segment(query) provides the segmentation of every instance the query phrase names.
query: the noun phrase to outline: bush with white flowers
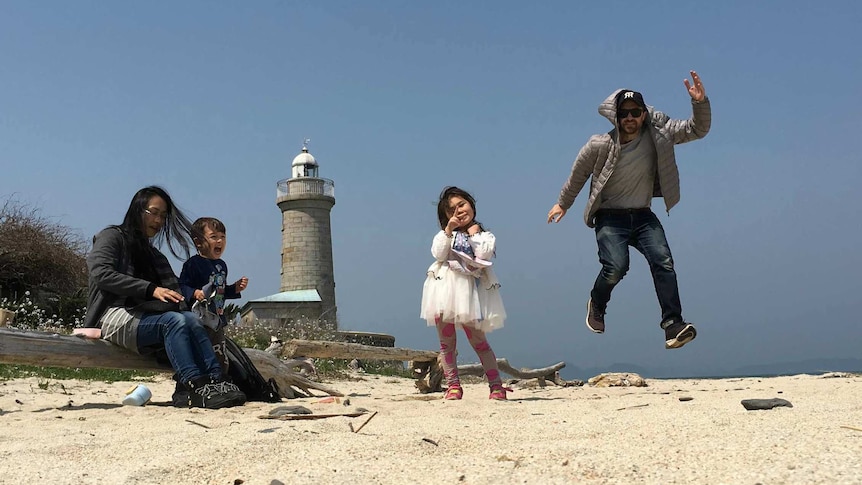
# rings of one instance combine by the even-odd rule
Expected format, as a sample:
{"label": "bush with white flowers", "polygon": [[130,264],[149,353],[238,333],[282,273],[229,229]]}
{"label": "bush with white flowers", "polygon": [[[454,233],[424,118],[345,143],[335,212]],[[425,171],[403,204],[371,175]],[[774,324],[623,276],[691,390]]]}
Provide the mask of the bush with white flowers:
{"label": "bush with white flowers", "polygon": [[5,298],[0,299],[0,308],[16,313],[14,319],[8,326],[12,328],[68,333],[73,328],[81,325],[86,309],[81,308],[74,312],[73,316],[64,319],[55,314],[49,315],[47,311],[36,304],[31,298],[31,294],[27,290],[22,298],[16,301]]}

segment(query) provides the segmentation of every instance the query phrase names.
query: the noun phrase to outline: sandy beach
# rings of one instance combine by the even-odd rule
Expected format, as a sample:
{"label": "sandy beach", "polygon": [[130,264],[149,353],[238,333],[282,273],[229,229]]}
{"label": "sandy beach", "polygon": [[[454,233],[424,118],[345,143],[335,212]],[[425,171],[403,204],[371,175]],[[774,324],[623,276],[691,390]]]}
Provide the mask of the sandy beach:
{"label": "sandy beach", "polygon": [[[829,377],[805,375],[765,378],[647,380],[648,387],[577,387],[515,388],[508,402],[489,401],[485,384],[467,384],[463,401],[442,401],[442,394],[420,395],[410,379],[360,374],[354,379],[327,383],[345,394],[345,398],[329,399],[324,395],[272,404],[256,403],[224,410],[178,409],[166,406],[174,384],[164,376],[144,383],[153,391],[153,402],[143,407],[121,406],[120,401],[131,382],[46,381],[32,378],[0,382],[0,483],[93,484],[215,484],[328,483],[372,484],[433,483],[548,483],[859,484],[862,476],[862,376],[841,374]],[[260,419],[281,406],[303,405],[316,415],[368,412],[360,416],[304,420]],[[739,402],[744,399],[777,397],[790,401],[794,406],[747,412]]]}

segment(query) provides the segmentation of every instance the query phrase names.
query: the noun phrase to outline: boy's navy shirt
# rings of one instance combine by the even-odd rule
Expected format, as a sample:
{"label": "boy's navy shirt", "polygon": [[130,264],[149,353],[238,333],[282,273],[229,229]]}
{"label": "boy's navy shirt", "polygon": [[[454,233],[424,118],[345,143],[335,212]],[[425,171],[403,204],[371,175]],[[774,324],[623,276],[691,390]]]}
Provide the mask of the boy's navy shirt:
{"label": "boy's navy shirt", "polygon": [[211,285],[216,293],[212,299],[209,294],[204,296],[208,299],[208,307],[211,312],[218,314],[222,325],[227,324],[223,309],[226,299],[233,299],[240,298],[241,294],[236,291],[235,285],[226,285],[228,270],[226,263],[221,259],[208,259],[198,255],[194,255],[184,263],[179,280],[180,290],[190,309],[196,300],[194,296],[195,290],[202,290],[204,286]]}

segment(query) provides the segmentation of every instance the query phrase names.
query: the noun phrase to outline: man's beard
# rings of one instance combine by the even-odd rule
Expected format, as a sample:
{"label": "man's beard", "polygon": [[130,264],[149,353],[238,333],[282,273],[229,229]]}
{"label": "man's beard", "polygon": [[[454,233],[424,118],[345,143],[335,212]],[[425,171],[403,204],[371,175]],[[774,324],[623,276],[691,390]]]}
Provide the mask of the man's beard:
{"label": "man's beard", "polygon": [[621,125],[621,129],[625,134],[634,135],[638,133],[640,127],[639,127],[635,124],[631,125]]}

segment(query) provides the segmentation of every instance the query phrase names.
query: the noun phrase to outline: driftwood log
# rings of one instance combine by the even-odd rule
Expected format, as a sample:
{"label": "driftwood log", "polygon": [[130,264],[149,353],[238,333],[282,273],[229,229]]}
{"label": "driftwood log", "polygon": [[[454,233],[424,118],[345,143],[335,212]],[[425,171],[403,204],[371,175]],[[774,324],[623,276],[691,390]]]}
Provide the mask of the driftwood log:
{"label": "driftwood log", "polygon": [[346,359],[403,361],[424,361],[431,362],[436,361],[438,352],[434,351],[418,350],[390,347],[380,347],[353,343],[326,341],[317,341],[293,339],[284,342],[280,352],[280,356],[290,358],[301,357]]}
{"label": "driftwood log", "polygon": [[[500,372],[505,373],[519,380],[524,379],[535,379],[538,386],[545,387],[548,381],[561,387],[576,386],[583,386],[583,381],[577,380],[567,381],[561,378],[559,371],[565,367],[565,363],[561,362],[544,368],[532,369],[525,368],[517,369],[511,366],[506,358],[498,358],[497,362]],[[413,363],[413,371],[416,378],[416,387],[423,393],[441,392],[443,388],[443,377],[442,368],[438,361],[431,363]],[[458,372],[460,376],[469,375],[479,377],[484,377],[484,370],[481,364],[472,364],[458,365]]]}
{"label": "driftwood log", "polygon": [[[308,363],[302,362],[285,362],[270,353],[257,349],[243,348],[265,380],[273,378],[278,385],[280,394],[285,398],[306,397],[313,396],[309,389],[321,391],[331,396],[344,397],[343,393],[337,390],[311,380],[293,371],[293,365],[302,367]],[[301,394],[294,389],[302,390]]]}
{"label": "driftwood log", "polygon": [[379,347],[353,343],[291,339],[271,346],[268,350],[282,357],[297,358],[303,357],[310,358],[334,358],[348,360],[373,360],[408,361],[417,388],[423,393],[438,392],[442,390],[441,384],[443,377],[442,371],[438,362],[439,352],[434,351],[387,347]]}
{"label": "driftwood log", "polygon": [[[142,370],[166,372],[172,371],[169,365],[160,363],[152,356],[139,355],[100,339],[95,339],[41,332],[19,330],[7,328],[0,328],[0,363],[75,368],[96,368]],[[333,396],[344,396],[339,391],[308,379],[292,371],[291,367],[282,363],[278,357],[260,350],[246,348],[245,351],[265,379],[273,378],[278,385],[283,398],[303,397],[311,394],[310,389],[317,390]]]}
{"label": "driftwood log", "polygon": [[[415,385],[422,393],[441,392],[442,388],[443,373],[439,361],[439,352],[433,351],[369,346],[361,344],[325,341],[314,341],[293,339],[285,341],[278,346],[273,346],[269,350],[283,357],[297,357],[375,360],[409,361],[412,374],[416,381]],[[566,381],[560,377],[559,370],[566,366],[564,362],[537,369],[517,369],[511,366],[506,358],[497,359],[499,370],[518,379],[536,379],[539,386],[544,387],[548,381],[560,386],[580,386],[584,383],[578,380]],[[459,374],[467,375],[484,376],[484,371],[479,363],[459,366]]]}
{"label": "driftwood log", "polygon": [[[497,362],[499,370],[518,379],[536,379],[539,387],[545,387],[548,381],[560,387],[578,386],[582,386],[584,381],[578,380],[567,381],[561,378],[559,372],[565,366],[565,362],[559,362],[553,365],[547,367],[535,369],[528,369],[526,368],[516,369],[510,365],[507,359],[503,358],[498,358]],[[484,370],[481,365],[477,363],[458,366],[459,375],[470,375],[480,377],[484,376]]]}

